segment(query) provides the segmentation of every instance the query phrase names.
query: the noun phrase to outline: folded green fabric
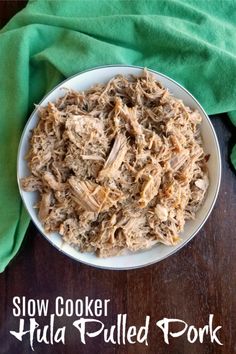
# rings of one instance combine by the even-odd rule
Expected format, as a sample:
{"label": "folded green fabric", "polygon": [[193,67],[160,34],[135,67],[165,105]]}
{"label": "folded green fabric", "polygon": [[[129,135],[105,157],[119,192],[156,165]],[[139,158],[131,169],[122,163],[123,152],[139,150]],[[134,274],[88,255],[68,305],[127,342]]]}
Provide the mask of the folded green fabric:
{"label": "folded green fabric", "polygon": [[[16,154],[21,133],[28,116],[33,109],[33,103],[37,103],[44,94],[64,78],[88,68],[108,64],[130,64],[144,66],[161,72],[175,79],[193,93],[209,114],[230,112],[232,121],[236,124],[236,87],[235,83],[236,69],[236,20],[235,1],[178,0],[132,0],[113,0],[43,1],[30,1],[28,6],[11,20],[0,33],[0,70],[1,74],[0,89],[0,164],[1,168],[0,181],[0,271],[3,271],[8,263],[18,251],[28,225],[29,218],[21,203],[16,182]],[[232,161],[236,168],[236,147],[232,153]]]}

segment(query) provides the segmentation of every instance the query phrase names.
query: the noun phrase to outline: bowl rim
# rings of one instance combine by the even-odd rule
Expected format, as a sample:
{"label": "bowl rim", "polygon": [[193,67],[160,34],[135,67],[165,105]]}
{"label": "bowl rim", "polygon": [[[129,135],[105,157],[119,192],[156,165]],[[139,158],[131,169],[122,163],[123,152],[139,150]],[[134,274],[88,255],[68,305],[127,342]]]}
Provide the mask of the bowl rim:
{"label": "bowl rim", "polygon": [[[222,176],[222,161],[220,147],[216,133],[210,118],[196,98],[184,87],[176,81],[168,76],[150,68],[136,65],[116,64],[108,64],[89,68],[72,75],[59,83],[46,93],[31,113],[22,131],[20,140],[18,145],[16,170],[18,188],[23,204],[26,209],[31,221],[32,221],[39,233],[55,248],[64,255],[78,262],[98,269],[118,271],[123,271],[143,268],[160,262],[181,250],[186,244],[192,240],[205,224],[211,213],[216,202],[219,192]],[[82,74],[92,71],[108,68],[120,68],[133,68],[142,70],[146,69],[150,72],[167,79],[182,89],[186,94],[190,96],[200,109],[205,117],[211,129],[214,139],[219,162],[218,170],[219,178],[218,178],[214,196],[211,204],[204,218],[201,223],[193,233],[184,241],[180,243],[176,249],[156,260],[140,265],[124,267],[116,267],[97,265],[92,264],[83,260],[83,261],[68,253],[54,243],[49,237],[42,233],[31,214],[30,210],[25,201],[22,194],[22,189],[20,185],[19,169],[20,161],[20,154],[25,134],[33,116],[38,112],[38,108],[47,97],[62,85],[74,78]]]}

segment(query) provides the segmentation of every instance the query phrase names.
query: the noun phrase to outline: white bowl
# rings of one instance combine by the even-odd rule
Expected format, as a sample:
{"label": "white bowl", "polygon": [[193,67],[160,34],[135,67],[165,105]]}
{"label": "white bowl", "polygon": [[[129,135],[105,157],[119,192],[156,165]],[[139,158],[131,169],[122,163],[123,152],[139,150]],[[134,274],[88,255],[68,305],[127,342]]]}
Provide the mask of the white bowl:
{"label": "white bowl", "polygon": [[[187,221],[183,233],[181,234],[182,242],[175,246],[167,246],[159,244],[148,250],[107,258],[99,258],[90,253],[83,253],[79,252],[69,245],[63,242],[61,236],[57,233],[46,234],[37,215],[37,210],[33,208],[39,195],[35,192],[25,192],[20,186],[19,182],[21,178],[29,175],[27,164],[24,158],[29,148],[29,139],[31,135],[31,130],[37,125],[38,119],[38,112],[37,108],[32,113],[24,129],[19,146],[17,166],[17,176],[20,193],[25,206],[32,220],[38,229],[52,245],[68,256],[83,263],[97,267],[108,269],[131,269],[146,266],[159,261],[173,254],[189,242],[205,223],[211,212],[216,200],[219,189],[221,177],[221,159],[218,141],[213,127],[207,115],[199,103],[189,92],[176,82],[164,75],[154,71],[149,70],[174,96],[182,100],[186,105],[199,111],[203,118],[201,126],[201,131],[206,154],[211,154],[208,163],[210,183],[205,201],[197,213],[195,220]],[[94,68],[75,75],[61,83],[44,97],[40,104],[44,106],[50,101],[54,101],[65,94],[61,88],[68,88],[78,90],[85,90],[97,83],[105,83],[117,74],[130,75],[128,74],[139,75],[144,68],[131,66],[117,65]]]}

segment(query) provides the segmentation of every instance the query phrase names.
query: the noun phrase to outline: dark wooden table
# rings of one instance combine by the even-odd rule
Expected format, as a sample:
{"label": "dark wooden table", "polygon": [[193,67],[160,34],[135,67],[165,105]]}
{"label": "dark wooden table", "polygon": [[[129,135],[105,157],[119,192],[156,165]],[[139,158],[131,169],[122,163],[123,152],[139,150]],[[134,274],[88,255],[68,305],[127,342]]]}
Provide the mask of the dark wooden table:
{"label": "dark wooden table", "polygon": [[[57,319],[57,326],[67,325],[66,345],[58,344],[53,345],[35,344],[35,353],[74,353],[109,354],[116,353],[143,354],[147,353],[200,354],[222,353],[227,354],[236,353],[236,192],[236,176],[229,162],[229,150],[232,145],[232,137],[235,132],[226,115],[211,117],[221,145],[223,168],[222,182],[219,196],[214,210],[203,228],[191,242],[176,254],[158,264],[141,269],[130,271],[109,271],[92,268],[73,261],[57,251],[40,235],[31,223],[24,242],[19,253],[0,277],[0,353],[15,354],[30,353],[29,341],[24,338],[22,344],[9,334],[9,330],[17,330],[20,321],[12,315],[12,297],[17,296],[24,296],[28,299],[49,299],[52,305],[57,296],[74,299],[85,297],[107,299],[111,299],[108,311],[109,316],[103,320],[108,328],[115,322],[118,313],[128,314],[128,324],[142,326],[146,315],[151,315],[151,321],[147,346],[139,344],[120,346],[105,344],[102,337],[90,338],[85,347],[78,339],[78,331],[71,326],[72,319],[65,316]],[[208,323],[209,314],[214,314],[214,326],[223,326],[218,335],[224,345],[212,344],[207,337],[202,344],[198,342],[190,344],[184,335],[178,338],[171,338],[169,345],[165,344],[161,330],[155,326],[155,322],[163,317],[181,319],[200,328]],[[0,18],[2,26],[17,11],[26,4],[22,1],[0,1]],[[38,320],[42,325],[48,323],[48,318],[42,318]]]}

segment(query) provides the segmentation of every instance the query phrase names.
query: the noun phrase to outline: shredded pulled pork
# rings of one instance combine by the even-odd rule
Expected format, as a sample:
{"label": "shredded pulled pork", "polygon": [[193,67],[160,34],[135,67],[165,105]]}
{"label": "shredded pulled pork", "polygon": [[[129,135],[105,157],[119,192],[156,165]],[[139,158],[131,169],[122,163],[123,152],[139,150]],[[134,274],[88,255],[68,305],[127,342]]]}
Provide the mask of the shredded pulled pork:
{"label": "shredded pulled pork", "polygon": [[168,245],[174,245],[178,242],[186,220],[194,217],[202,203],[209,184],[206,163],[208,158],[204,152],[199,127],[202,118],[198,111],[194,111],[173,96],[145,70],[140,77],[131,77],[117,76],[105,84],[97,85],[85,92],[67,91],[65,95],[56,102],[39,108],[40,120],[32,135],[27,160],[31,174],[21,180],[22,189],[31,192],[38,191],[40,196],[37,206],[39,217],[44,226],[46,232],[59,232],[64,240],[82,251],[96,252],[98,256],[104,257],[118,254],[125,249],[133,251],[148,248],[159,242]]}

